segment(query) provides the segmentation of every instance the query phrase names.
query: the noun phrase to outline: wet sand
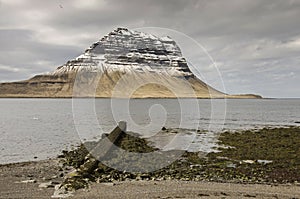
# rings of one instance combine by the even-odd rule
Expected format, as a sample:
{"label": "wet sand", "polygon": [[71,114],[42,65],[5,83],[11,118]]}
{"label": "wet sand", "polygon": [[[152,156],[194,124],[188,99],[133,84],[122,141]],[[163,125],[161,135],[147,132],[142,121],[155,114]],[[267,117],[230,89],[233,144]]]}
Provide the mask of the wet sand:
{"label": "wet sand", "polygon": [[[275,185],[249,184],[218,183],[214,182],[192,182],[171,180],[169,181],[131,181],[108,183],[92,183],[89,188],[76,191],[71,198],[300,198],[300,185],[294,184],[279,184]],[[54,192],[54,186],[63,180],[62,174],[69,171],[61,170],[57,159],[34,162],[20,163],[4,165],[0,165],[0,198],[50,198]],[[43,183],[49,183],[48,188],[44,187],[38,187]]]}
{"label": "wet sand", "polygon": [[54,191],[54,186],[49,188],[39,188],[39,184],[51,181],[55,184],[56,183],[60,183],[63,179],[57,175],[61,174],[59,171],[58,160],[45,160],[43,161],[34,162],[18,163],[4,165],[0,165],[0,198],[50,198]]}
{"label": "wet sand", "polygon": [[212,182],[199,182],[177,181],[155,181],[141,182],[135,181],[137,182],[127,182],[117,183],[113,186],[109,184],[108,185],[98,184],[93,184],[89,191],[85,191],[79,190],[75,198],[85,198],[83,197],[92,198],[291,198],[300,198],[300,187],[298,186],[285,185],[271,186],[272,185],[246,184],[218,183]]}

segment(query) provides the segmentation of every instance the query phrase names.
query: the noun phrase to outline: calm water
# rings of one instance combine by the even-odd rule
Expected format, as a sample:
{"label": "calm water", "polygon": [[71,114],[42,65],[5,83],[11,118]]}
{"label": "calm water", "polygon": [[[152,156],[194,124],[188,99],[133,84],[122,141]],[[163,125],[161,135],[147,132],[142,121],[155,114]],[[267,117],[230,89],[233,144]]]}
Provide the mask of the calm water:
{"label": "calm water", "polygon": [[[132,100],[128,101],[124,100],[120,100],[98,99],[94,100],[88,99],[78,99],[72,102],[72,99],[0,99],[0,163],[18,162],[32,160],[36,156],[38,160],[56,156],[61,150],[72,147],[80,142],[80,140],[90,140],[100,138],[103,132],[108,132],[114,128],[117,121],[124,120],[128,121],[128,129],[142,134],[146,137],[152,136],[164,126],[171,128],[185,128],[187,132],[192,132],[191,136],[179,136],[174,145],[186,145],[186,142],[193,142],[187,147],[191,150],[209,151],[214,146],[214,142],[219,132],[225,129],[236,130],[241,129],[260,128],[264,126],[275,126],[300,125],[295,122],[300,122],[300,99],[288,100],[269,100],[265,99],[253,100],[186,100],[154,99]],[[197,133],[194,129],[206,130],[206,133]],[[164,138],[157,137],[153,140],[159,141]]]}

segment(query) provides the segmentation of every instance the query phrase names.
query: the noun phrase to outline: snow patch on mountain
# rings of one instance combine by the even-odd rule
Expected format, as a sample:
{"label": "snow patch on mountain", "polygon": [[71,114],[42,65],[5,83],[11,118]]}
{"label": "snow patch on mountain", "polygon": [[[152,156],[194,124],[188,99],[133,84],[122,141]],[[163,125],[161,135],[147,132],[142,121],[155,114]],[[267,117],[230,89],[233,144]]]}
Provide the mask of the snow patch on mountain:
{"label": "snow patch on mountain", "polygon": [[74,59],[59,67],[49,75],[60,75],[79,71],[98,72],[105,72],[103,71],[112,72],[117,71],[129,73],[131,72],[148,73],[146,72],[164,74],[175,76],[192,76],[192,73],[189,69],[187,63],[175,41],[167,36],[161,38],[150,34],[137,31],[129,30],[125,28],[118,28],[106,35],[98,41],[94,43],[82,54]]}

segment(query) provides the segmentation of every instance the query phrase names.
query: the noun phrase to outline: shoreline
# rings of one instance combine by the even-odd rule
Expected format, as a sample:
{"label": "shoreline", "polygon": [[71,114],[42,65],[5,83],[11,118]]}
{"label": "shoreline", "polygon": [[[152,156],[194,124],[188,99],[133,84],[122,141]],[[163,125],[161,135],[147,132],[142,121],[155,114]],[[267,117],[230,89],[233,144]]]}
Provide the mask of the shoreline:
{"label": "shoreline", "polygon": [[[219,138],[219,146],[228,146],[218,148],[221,152],[213,152],[203,156],[194,152],[187,152],[169,166],[163,168],[157,171],[147,173],[133,173],[123,172],[107,167],[100,162],[95,162],[95,167],[90,167],[89,161],[94,161],[88,155],[86,149],[81,145],[76,149],[69,151],[64,151],[57,158],[17,163],[0,164],[0,198],[50,198],[56,191],[65,186],[73,198],[93,198],[97,197],[110,198],[134,198],[138,197],[149,198],[197,198],[201,197],[212,198],[224,197],[229,198],[300,198],[300,186],[299,159],[297,155],[300,147],[300,127],[291,127],[289,128],[266,128],[258,130],[248,130],[237,132],[223,132]],[[148,146],[147,140],[126,133],[116,127],[112,133],[106,135],[109,140],[116,136],[113,132],[119,132],[121,136],[117,142],[122,149],[139,150],[146,153],[157,149]],[[103,142],[97,141],[89,143],[92,148],[96,145]],[[115,161],[123,161],[116,156]],[[164,133],[168,133],[170,129],[165,129]],[[64,194],[56,196],[61,198]],[[143,146],[142,149],[136,146]]]}
{"label": "shoreline", "polygon": [[[99,183],[91,182],[89,188],[77,190],[69,198],[136,198],[140,197],[145,198],[218,198],[224,197],[229,198],[300,198],[300,184],[267,184],[220,182],[198,181],[200,182],[192,181],[164,180],[160,181],[140,181],[135,180],[122,182],[116,181],[109,183]],[[55,186],[63,181],[63,177],[58,176],[62,173],[67,171],[60,171],[59,159],[51,159],[47,160],[21,163],[15,163],[4,165],[0,165],[0,198],[51,198],[55,190]]]}
{"label": "shoreline", "polygon": [[23,97],[17,96],[1,96],[0,94],[0,99],[74,99],[72,98],[77,99],[121,99],[119,100],[125,99],[123,100],[130,99],[146,100],[149,99],[174,99],[197,99],[202,100],[200,99],[211,100],[221,100],[219,99],[228,100],[300,100],[300,98],[296,97],[286,98],[270,97],[254,98],[222,98],[214,97],[216,98],[202,97],[193,98],[191,97],[149,97],[139,98],[135,97],[131,98],[122,98],[102,97],[71,97],[73,96],[67,97],[46,97],[30,96],[26,97],[22,96]]}
{"label": "shoreline", "polygon": [[[23,96],[0,96],[0,99],[74,99],[72,98],[77,99],[247,99],[255,100],[260,99],[281,99],[279,98],[272,98],[254,97],[210,97],[194,97],[196,98],[190,97],[133,97],[129,98],[115,97],[95,97],[91,96],[85,97],[72,97],[74,96],[66,97],[46,97],[40,96],[42,97],[36,96],[27,96],[29,97]],[[295,99],[297,99],[296,97]]]}

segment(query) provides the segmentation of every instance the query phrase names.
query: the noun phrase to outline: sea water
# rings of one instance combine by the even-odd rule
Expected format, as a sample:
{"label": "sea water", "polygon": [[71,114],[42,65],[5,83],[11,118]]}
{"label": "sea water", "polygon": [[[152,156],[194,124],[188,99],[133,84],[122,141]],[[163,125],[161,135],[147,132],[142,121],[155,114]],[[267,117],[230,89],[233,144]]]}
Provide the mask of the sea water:
{"label": "sea water", "polygon": [[45,159],[55,157],[64,149],[69,149],[77,145],[82,141],[100,139],[103,133],[108,133],[116,126],[118,121],[123,120],[127,121],[127,129],[141,134],[145,137],[153,137],[154,141],[160,141],[164,138],[155,135],[162,127],[171,128],[182,128],[186,134],[179,135],[171,148],[175,145],[192,150],[209,152],[214,146],[217,136],[221,131],[260,128],[267,126],[279,126],[300,125],[300,99],[216,99],[212,100],[206,99],[136,99],[127,100],[113,99],[30,99],[0,99],[0,164]]}

